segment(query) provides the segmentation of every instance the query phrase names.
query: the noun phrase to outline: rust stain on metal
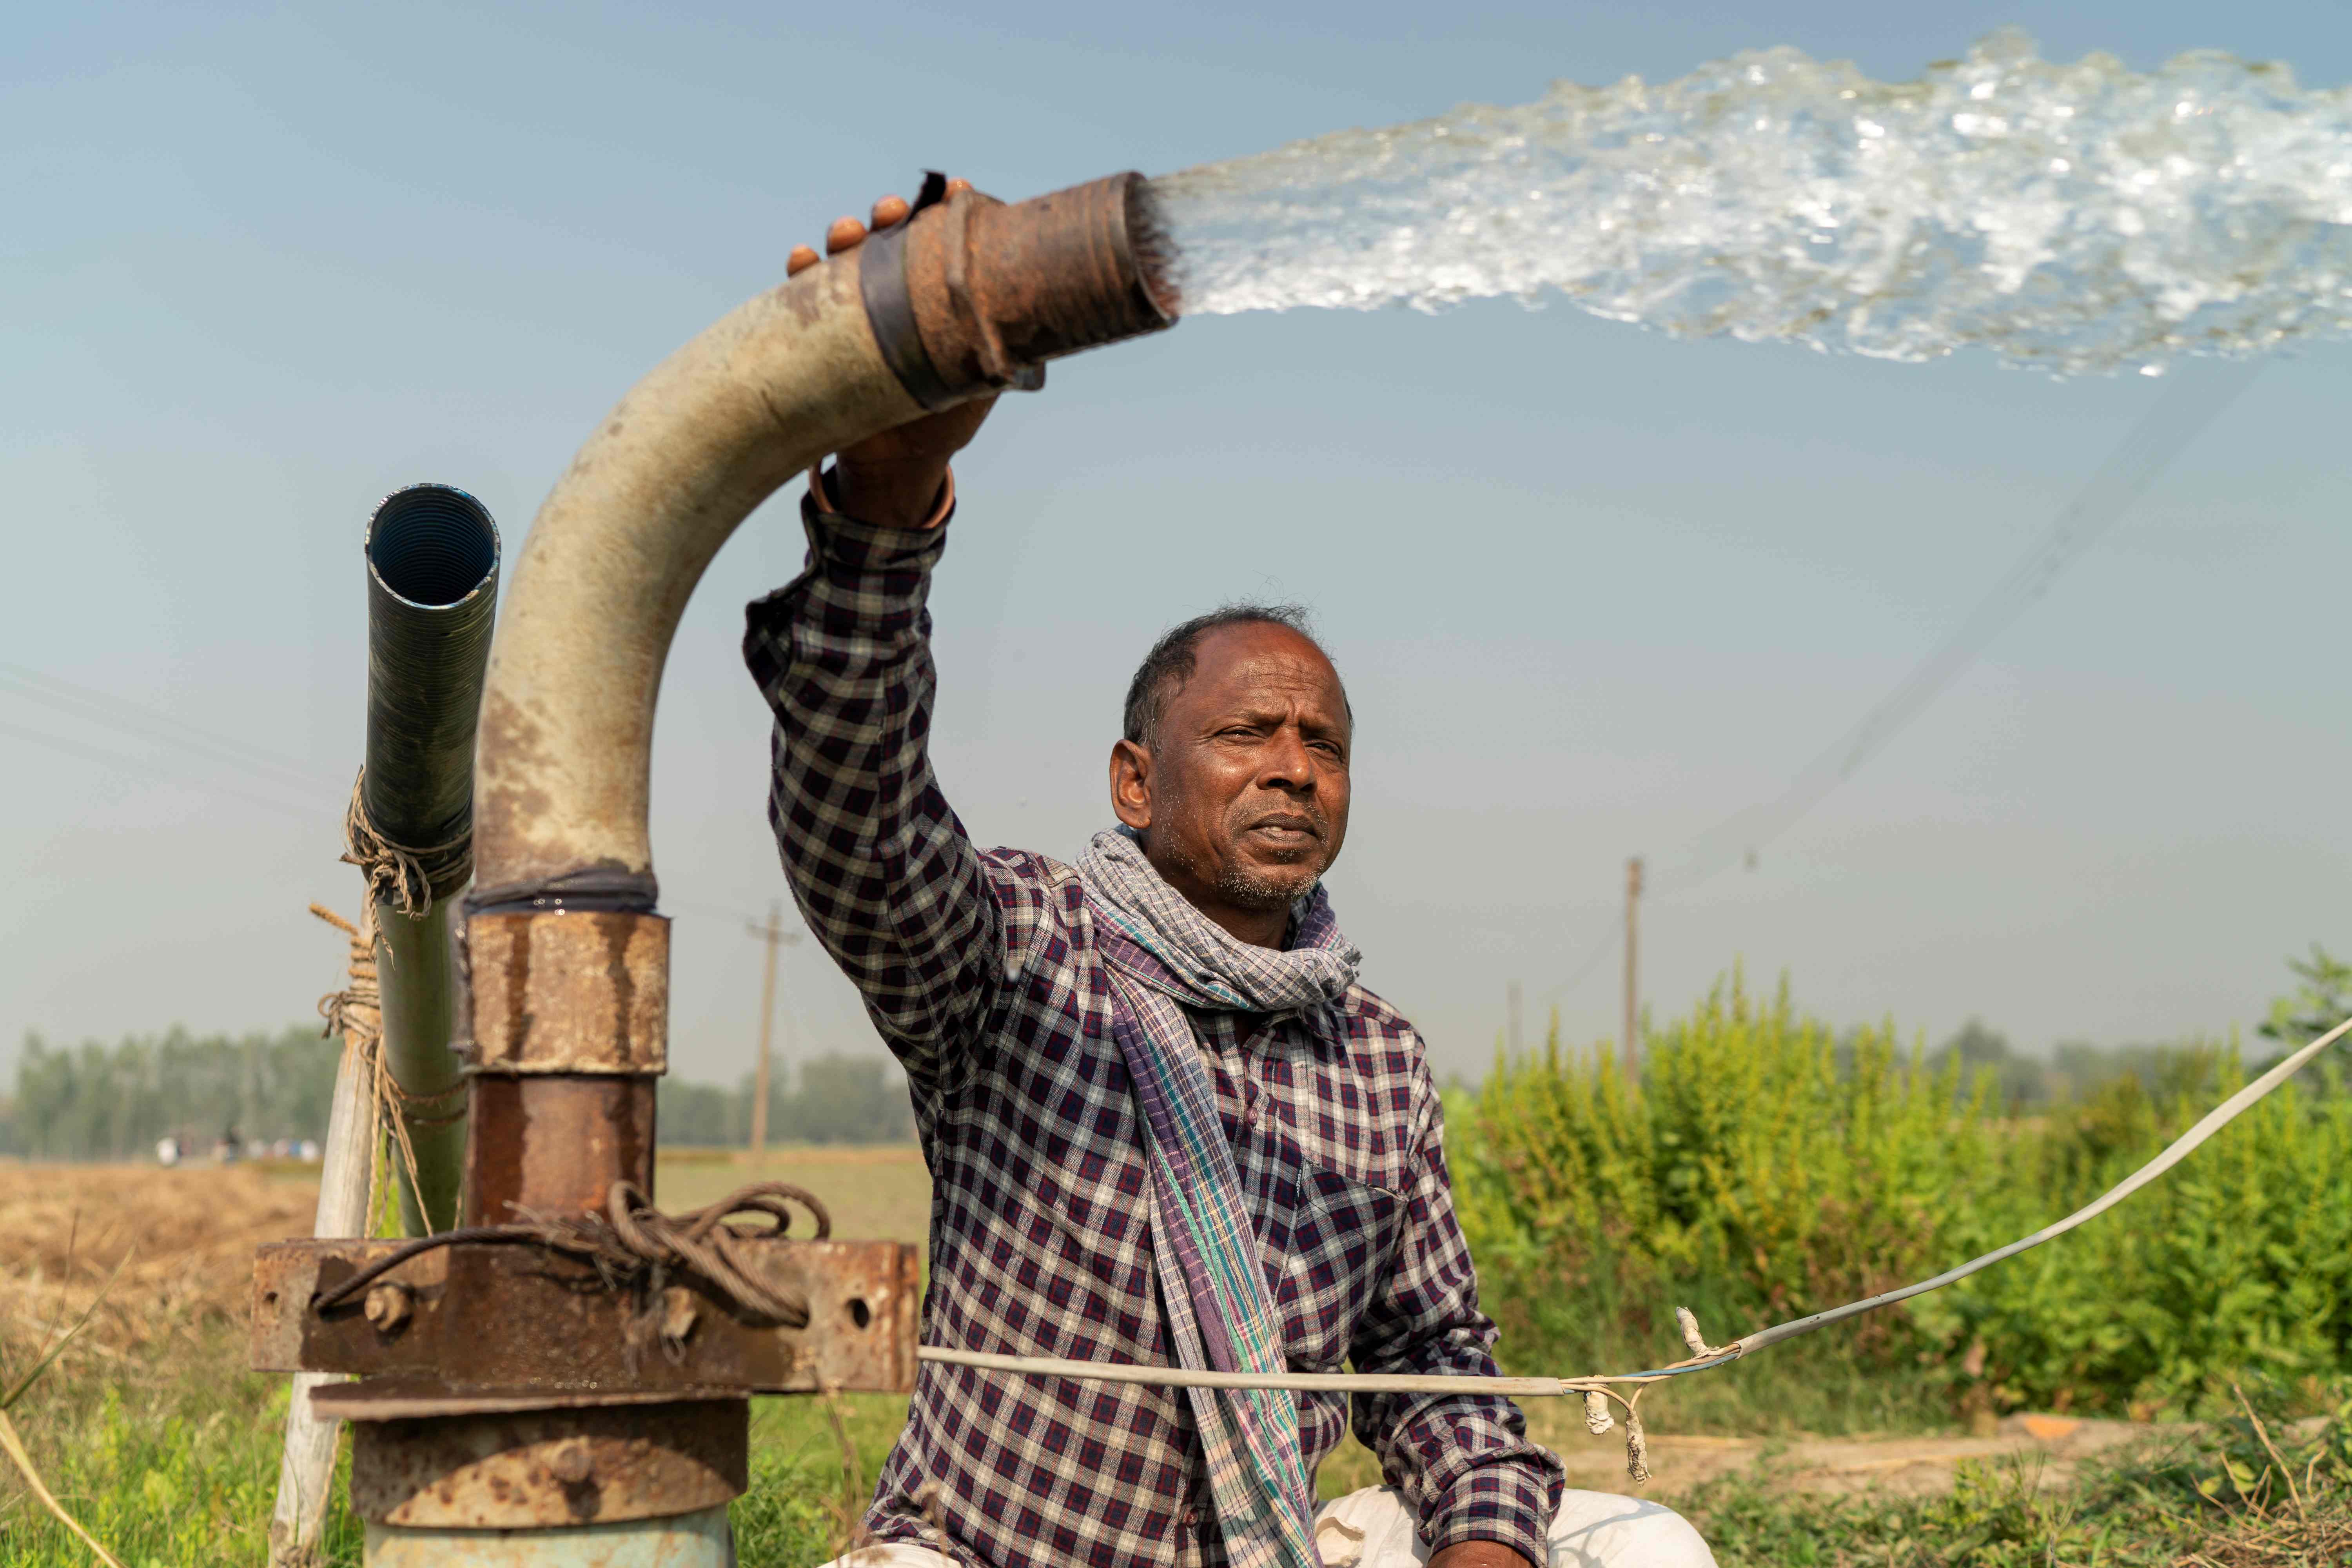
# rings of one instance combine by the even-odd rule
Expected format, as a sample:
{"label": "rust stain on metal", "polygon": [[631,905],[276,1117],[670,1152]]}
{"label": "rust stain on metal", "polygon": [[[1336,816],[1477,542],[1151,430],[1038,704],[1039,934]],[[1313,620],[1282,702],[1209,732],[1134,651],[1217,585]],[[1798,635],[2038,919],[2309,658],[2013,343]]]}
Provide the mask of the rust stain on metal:
{"label": "rust stain on metal", "polygon": [[[614,1000],[611,1015],[612,1034],[608,1044],[614,1059],[626,1060],[633,1055],[629,1029],[635,1013],[636,978],[628,957],[633,931],[629,925],[607,918],[601,931],[605,951],[604,976]],[[667,974],[666,941],[662,972]],[[662,1022],[665,1035],[664,1051],[666,1056],[666,1016]]]}
{"label": "rust stain on metal", "polygon": [[[505,1027],[501,1038],[511,1042],[528,1038],[530,1019],[526,1010],[530,994],[530,923],[527,919],[501,924],[501,933],[509,937],[501,977],[506,988]],[[478,1026],[473,1064],[478,1066],[482,1058],[482,1044]],[[471,926],[477,922],[469,922],[468,951],[472,943]]]}
{"label": "rust stain on metal", "polygon": [[474,816],[478,867],[509,875],[531,858],[528,848],[529,828],[547,816],[551,804],[543,788],[515,782],[544,776],[536,765],[546,752],[541,725],[492,680],[486,689],[479,723],[477,756],[496,756],[507,764],[481,780],[488,787],[478,792]]}
{"label": "rust stain on metal", "polygon": [[397,1374],[320,1386],[311,1391],[312,1407],[321,1419],[361,1423],[584,1409],[637,1407],[692,1401],[728,1401],[744,1397],[738,1389],[698,1385],[656,1389],[573,1389],[551,1391],[535,1387],[446,1384],[429,1374]]}
{"label": "rust stain on metal", "polygon": [[[257,1370],[335,1372],[404,1379],[404,1411],[453,1408],[431,1401],[475,1399],[488,1390],[533,1389],[539,1402],[709,1392],[912,1391],[919,1302],[915,1248],[894,1242],[802,1241],[785,1237],[745,1247],[752,1271],[810,1301],[810,1325],[799,1331],[753,1326],[714,1290],[691,1279],[672,1283],[655,1303],[608,1287],[591,1264],[527,1246],[466,1243],[412,1259],[383,1282],[410,1291],[412,1306],[403,1331],[387,1335],[354,1303],[320,1315],[309,1303],[400,1244],[305,1239],[270,1246],[258,1260],[251,1345]],[[365,1420],[364,1384],[321,1388],[320,1410]]]}
{"label": "rust stain on metal", "polygon": [[467,925],[472,962],[476,1073],[658,1074],[666,1069],[669,921],[657,914],[560,910],[475,915]]}
{"label": "rust stain on metal", "polygon": [[[257,1249],[249,1328],[249,1357],[257,1371],[291,1372],[304,1369],[304,1336],[311,1319],[310,1301],[404,1245],[399,1240],[307,1240],[271,1244]],[[416,1297],[436,1306],[446,1279],[446,1256],[428,1253],[402,1270],[403,1281]]]}
{"label": "rust stain on metal", "polygon": [[906,288],[924,348],[941,380],[953,391],[1041,384],[1037,367],[1050,359],[1173,325],[1174,300],[1149,273],[1150,239],[1139,175],[1118,174],[1010,205],[976,193],[963,192],[910,219],[906,240]]}
{"label": "rust stain on metal", "polygon": [[574,1213],[604,1209],[613,1183],[626,1180],[644,1192],[652,1188],[656,1136],[656,1080],[649,1077],[480,1074],[473,1078],[467,1157],[472,1178],[466,1190],[466,1224],[511,1223],[517,1207]]}
{"label": "rust stain on metal", "polygon": [[351,1500],[355,1513],[373,1522],[409,1528],[524,1529],[674,1516],[725,1504],[747,1486],[748,1403],[739,1398],[690,1402],[397,1419],[354,1424]]}

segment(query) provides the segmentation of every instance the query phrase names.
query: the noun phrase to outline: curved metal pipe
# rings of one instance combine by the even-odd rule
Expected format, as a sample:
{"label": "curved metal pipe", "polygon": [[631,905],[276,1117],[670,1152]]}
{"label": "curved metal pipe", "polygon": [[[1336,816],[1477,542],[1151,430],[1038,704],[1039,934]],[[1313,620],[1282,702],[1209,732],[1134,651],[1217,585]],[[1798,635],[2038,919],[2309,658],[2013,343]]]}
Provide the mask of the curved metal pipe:
{"label": "curved metal pipe", "polygon": [[362,802],[369,823],[384,840],[423,853],[430,906],[413,916],[385,899],[376,902],[384,1058],[404,1099],[401,1114],[417,1168],[413,1184],[404,1161],[396,1161],[404,1228],[414,1236],[456,1224],[465,1140],[462,1063],[451,1049],[461,990],[455,952],[454,900],[470,877],[474,750],[496,606],[500,541],[489,511],[472,495],[447,486],[421,483],[389,495],[371,517],[364,539],[369,605],[369,701]]}
{"label": "curved metal pipe", "polygon": [[656,367],[613,410],[544,502],[523,547],[490,664],[477,774],[478,885],[474,908],[651,910],[656,893],[647,834],[650,740],[660,675],[680,612],[709,561],[741,520],[786,480],[835,449],[941,406],[1003,387],[1039,384],[1041,362],[1172,324],[1174,297],[1159,279],[1160,259],[1139,176],[1130,173],[1013,205],[963,194],[742,305]]}

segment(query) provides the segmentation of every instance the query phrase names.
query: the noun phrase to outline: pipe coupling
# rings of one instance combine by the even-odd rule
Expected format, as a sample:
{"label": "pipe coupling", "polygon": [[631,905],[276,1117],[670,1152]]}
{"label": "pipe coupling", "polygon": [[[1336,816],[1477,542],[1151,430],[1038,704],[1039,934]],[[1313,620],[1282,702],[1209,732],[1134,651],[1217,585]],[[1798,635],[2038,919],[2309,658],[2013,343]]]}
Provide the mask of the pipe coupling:
{"label": "pipe coupling", "polygon": [[648,1075],[665,1072],[669,921],[655,914],[576,910],[476,914],[467,923],[473,1036],[472,1071],[478,1075]]}
{"label": "pipe coupling", "polygon": [[1034,390],[1043,385],[1045,361],[1167,328],[1177,319],[1176,295],[1164,280],[1165,247],[1150,211],[1143,176],[1131,171],[1012,205],[973,192],[961,193],[869,237],[857,251],[861,295],[884,358],[910,395],[933,411],[1003,389]]}

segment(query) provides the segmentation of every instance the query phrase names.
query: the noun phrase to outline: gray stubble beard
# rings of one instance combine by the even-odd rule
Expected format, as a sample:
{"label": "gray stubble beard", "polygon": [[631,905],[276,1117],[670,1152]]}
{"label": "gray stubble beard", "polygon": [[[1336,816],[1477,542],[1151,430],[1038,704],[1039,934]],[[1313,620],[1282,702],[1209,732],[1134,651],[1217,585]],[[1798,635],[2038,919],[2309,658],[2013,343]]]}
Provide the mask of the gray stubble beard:
{"label": "gray stubble beard", "polygon": [[1285,886],[1243,864],[1229,862],[1219,869],[1213,882],[1220,895],[1235,907],[1260,912],[1288,908],[1297,899],[1311,890],[1320,874],[1304,866],[1292,868],[1302,875],[1295,887]]}

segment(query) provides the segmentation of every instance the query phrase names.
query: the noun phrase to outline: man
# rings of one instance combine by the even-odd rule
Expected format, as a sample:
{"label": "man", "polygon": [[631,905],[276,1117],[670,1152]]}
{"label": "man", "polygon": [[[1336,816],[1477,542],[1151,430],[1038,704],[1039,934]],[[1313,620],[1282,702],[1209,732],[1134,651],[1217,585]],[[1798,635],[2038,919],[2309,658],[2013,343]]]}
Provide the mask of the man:
{"label": "man", "polygon": [[[985,1352],[1189,1367],[1492,1375],[1492,1341],[1447,1184],[1438,1098],[1412,1026],[1363,986],[1320,883],[1348,829],[1353,718],[1339,675],[1294,608],[1240,606],[1197,618],[1163,636],[1134,676],[1108,777],[1118,830],[1098,835],[1076,868],[1021,850],[976,850],[940,793],[925,754],[933,690],[926,595],[954,507],[949,463],[989,413],[984,402],[924,418],[842,452],[803,504],[811,555],[801,578],[750,608],[745,656],[776,714],[772,818],[797,901],[906,1068],[934,1190],[925,1342]],[[928,1364],[865,1521],[877,1545],[860,1563],[1180,1565],[1544,1568],[1554,1563],[1711,1563],[1695,1531],[1656,1504],[1561,1489],[1560,1467],[1504,1399],[1191,1392]],[[1315,1510],[1310,1479],[1350,1419],[1390,1484]],[[905,220],[906,203],[888,197],[873,210],[876,227]],[[839,253],[867,232],[846,218],[827,237]]]}

